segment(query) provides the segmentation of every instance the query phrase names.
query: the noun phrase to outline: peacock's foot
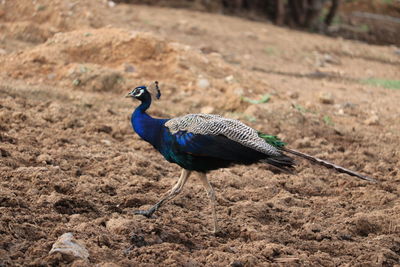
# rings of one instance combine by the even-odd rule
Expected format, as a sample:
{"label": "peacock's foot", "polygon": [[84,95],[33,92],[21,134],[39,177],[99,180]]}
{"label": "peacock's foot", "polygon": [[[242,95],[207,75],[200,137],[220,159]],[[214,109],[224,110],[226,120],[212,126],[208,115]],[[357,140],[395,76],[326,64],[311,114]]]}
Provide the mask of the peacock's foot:
{"label": "peacock's foot", "polygon": [[151,218],[155,211],[157,210],[156,207],[153,206],[153,207],[147,210],[137,210],[133,212],[136,215],[142,215],[148,218]]}

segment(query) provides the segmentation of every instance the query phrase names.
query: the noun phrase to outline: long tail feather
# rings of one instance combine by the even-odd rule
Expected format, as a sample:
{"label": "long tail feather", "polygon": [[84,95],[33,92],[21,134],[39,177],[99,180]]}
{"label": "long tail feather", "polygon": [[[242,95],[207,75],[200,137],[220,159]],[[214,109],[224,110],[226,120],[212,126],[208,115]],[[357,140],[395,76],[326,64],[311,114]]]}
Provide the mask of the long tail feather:
{"label": "long tail feather", "polygon": [[378,182],[377,180],[367,176],[358,173],[332,163],[312,156],[295,150],[282,147],[281,150],[283,151],[306,159],[317,164],[324,166],[327,168],[331,168],[341,173],[345,173],[351,176],[354,176],[361,179],[376,183]]}

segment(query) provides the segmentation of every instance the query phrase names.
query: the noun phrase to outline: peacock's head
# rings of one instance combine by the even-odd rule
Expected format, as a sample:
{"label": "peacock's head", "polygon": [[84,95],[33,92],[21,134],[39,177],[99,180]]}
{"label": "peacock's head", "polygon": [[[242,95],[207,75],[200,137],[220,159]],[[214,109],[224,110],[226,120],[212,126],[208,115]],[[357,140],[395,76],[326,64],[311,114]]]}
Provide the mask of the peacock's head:
{"label": "peacock's head", "polygon": [[161,95],[158,85],[158,82],[156,81],[147,86],[139,86],[135,88],[129,93],[128,93],[127,97],[130,97],[135,98],[141,101],[143,101],[149,98],[151,98],[155,97],[155,99],[159,99]]}

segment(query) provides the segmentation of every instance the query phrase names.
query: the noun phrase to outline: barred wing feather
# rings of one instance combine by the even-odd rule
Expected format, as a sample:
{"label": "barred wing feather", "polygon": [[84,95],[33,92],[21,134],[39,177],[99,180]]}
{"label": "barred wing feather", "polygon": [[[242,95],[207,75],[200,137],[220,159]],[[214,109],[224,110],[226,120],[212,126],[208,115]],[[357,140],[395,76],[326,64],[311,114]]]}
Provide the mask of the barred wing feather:
{"label": "barred wing feather", "polygon": [[218,115],[204,114],[190,114],[169,120],[165,125],[169,129],[172,134],[174,134],[180,131],[201,135],[217,136],[221,135],[244,146],[255,150],[269,156],[282,156],[281,152],[273,146],[267,143],[261,138],[258,135],[257,131],[237,120],[224,118]]}

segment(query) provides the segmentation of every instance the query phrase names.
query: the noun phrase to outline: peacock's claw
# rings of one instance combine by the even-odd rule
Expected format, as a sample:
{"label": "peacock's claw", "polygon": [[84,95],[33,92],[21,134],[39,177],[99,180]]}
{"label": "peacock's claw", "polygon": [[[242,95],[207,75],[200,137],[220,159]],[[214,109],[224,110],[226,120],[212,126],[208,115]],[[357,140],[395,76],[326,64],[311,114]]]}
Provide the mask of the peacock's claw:
{"label": "peacock's claw", "polygon": [[137,210],[133,212],[136,215],[142,215],[148,218],[151,218],[153,214],[156,210],[157,209],[151,208],[147,210]]}

